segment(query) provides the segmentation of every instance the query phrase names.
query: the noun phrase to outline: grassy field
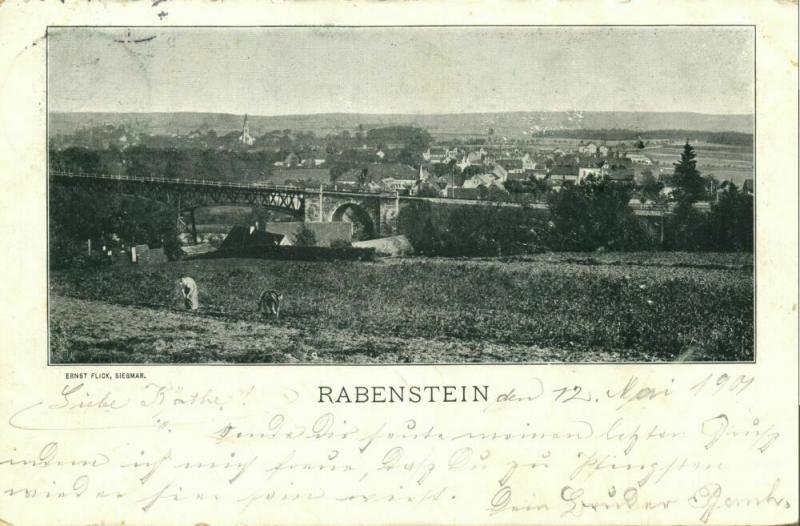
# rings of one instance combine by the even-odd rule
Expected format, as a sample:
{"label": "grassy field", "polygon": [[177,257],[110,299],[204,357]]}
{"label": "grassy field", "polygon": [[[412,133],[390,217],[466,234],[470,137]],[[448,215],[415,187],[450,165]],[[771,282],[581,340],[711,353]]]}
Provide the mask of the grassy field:
{"label": "grassy field", "polygon": [[[188,261],[148,266],[103,268],[92,273],[68,271],[51,273],[51,349],[53,362],[183,362],[316,363],[351,362],[414,363],[444,362],[750,360],[753,356],[753,272],[751,255],[643,254],[550,254],[506,259],[400,259],[365,263],[345,262],[311,263],[257,260],[222,260]],[[254,310],[260,289],[280,288],[286,295],[281,321],[261,319]],[[183,311],[172,284],[183,275],[192,276],[200,286],[201,311],[194,313]]]}
{"label": "grassy field", "polygon": [[[745,179],[754,178],[754,162],[752,149],[738,146],[700,144],[696,146],[695,150],[697,154],[697,167],[703,175],[714,175],[719,181],[730,180],[740,187]],[[646,148],[643,152],[659,163],[668,173],[672,173],[674,163],[680,159],[682,145],[657,145]]]}

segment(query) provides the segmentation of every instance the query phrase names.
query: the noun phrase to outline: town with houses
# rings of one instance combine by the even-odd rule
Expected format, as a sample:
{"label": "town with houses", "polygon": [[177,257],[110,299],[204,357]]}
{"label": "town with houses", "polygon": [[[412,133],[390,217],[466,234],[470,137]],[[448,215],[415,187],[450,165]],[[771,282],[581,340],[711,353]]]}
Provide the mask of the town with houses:
{"label": "town with houses", "polygon": [[[635,137],[625,140],[592,139],[591,129],[584,138],[535,135],[505,137],[489,129],[483,134],[429,134],[426,129],[410,126],[368,127],[360,124],[356,129],[333,129],[323,133],[306,130],[277,130],[253,132],[247,115],[242,115],[239,130],[220,131],[210,128],[166,132],[138,131],[135,124],[102,124],[54,137],[50,147],[63,153],[85,147],[107,158],[97,170],[115,173],[234,181],[267,186],[289,186],[310,189],[391,194],[412,197],[542,203],[566,186],[603,181],[631,188],[631,206],[667,206],[673,199],[672,175],[682,147],[691,140],[678,136],[658,139]],[[722,175],[703,169],[706,197],[701,201],[714,202],[728,180],[723,173],[731,167],[745,174],[736,184],[744,193],[755,193],[749,162],[736,160],[737,149],[715,150],[713,144],[703,162],[740,164],[720,164]],[[156,149],[166,161],[150,163],[147,153]],[[232,161],[219,161],[227,155]]]}
{"label": "town with houses", "polygon": [[[325,155],[318,155],[319,148],[313,147],[300,151],[289,151],[284,159],[273,162],[272,181],[301,187],[331,186],[335,189],[368,192],[390,192],[402,195],[476,200],[490,198],[501,200],[514,194],[527,194],[539,199],[548,191],[558,191],[566,185],[580,184],[591,179],[631,185],[646,190],[633,198],[634,203],[651,204],[668,202],[674,189],[669,180],[674,165],[661,163],[643,152],[646,144],[641,140],[610,144],[588,140],[570,141],[567,145],[543,148],[501,138],[495,142],[483,141],[479,144],[465,144],[461,139],[455,144],[439,141],[425,149],[416,163],[404,163],[396,158],[405,145],[401,143],[372,145],[364,143],[349,150],[327,151]],[[239,141],[243,146],[252,147],[256,139],[250,134],[246,115]],[[354,166],[339,174],[332,168],[339,160]],[[719,189],[721,181],[709,179],[709,199]],[[746,179],[741,188],[752,195],[754,188],[753,179]],[[661,144],[682,144],[678,141],[660,140]]]}

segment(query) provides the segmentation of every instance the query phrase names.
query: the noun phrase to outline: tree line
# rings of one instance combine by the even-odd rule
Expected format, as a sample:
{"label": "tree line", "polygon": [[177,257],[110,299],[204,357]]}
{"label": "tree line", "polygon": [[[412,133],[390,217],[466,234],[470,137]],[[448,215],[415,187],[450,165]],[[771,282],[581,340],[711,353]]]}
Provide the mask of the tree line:
{"label": "tree line", "polygon": [[100,150],[72,147],[61,150],[51,149],[49,162],[51,169],[77,172],[125,175],[136,177],[155,177],[237,181],[259,180],[269,177],[272,164],[278,160],[283,160],[286,154],[266,151],[252,152],[197,150],[157,149],[143,146],[136,146],[122,150],[115,148]]}

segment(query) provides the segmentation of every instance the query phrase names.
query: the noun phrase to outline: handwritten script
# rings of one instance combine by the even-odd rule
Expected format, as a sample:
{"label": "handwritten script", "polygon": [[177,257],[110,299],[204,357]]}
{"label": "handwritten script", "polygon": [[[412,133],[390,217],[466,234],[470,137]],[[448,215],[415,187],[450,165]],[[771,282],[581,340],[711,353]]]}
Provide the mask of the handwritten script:
{"label": "handwritten script", "polygon": [[[4,418],[0,454],[0,507],[12,522],[14,509],[56,505],[85,510],[87,521],[114,510],[105,520],[144,521],[167,513],[210,523],[231,523],[234,517],[267,518],[289,522],[360,520],[383,510],[398,521],[419,521],[441,516],[452,522],[477,517],[487,522],[594,522],[623,517],[632,522],[669,515],[686,523],[707,523],[752,513],[789,517],[798,504],[785,483],[768,467],[780,464],[781,433],[778,424],[750,409],[749,401],[759,382],[751,376],[712,373],[686,378],[629,376],[613,384],[564,385],[533,377],[514,385],[492,385],[488,400],[481,404],[409,406],[318,404],[316,386],[305,389],[272,389],[254,385],[191,386],[149,379],[137,384],[63,380],[40,398],[18,400]],[[732,483],[746,477],[748,485]]]}

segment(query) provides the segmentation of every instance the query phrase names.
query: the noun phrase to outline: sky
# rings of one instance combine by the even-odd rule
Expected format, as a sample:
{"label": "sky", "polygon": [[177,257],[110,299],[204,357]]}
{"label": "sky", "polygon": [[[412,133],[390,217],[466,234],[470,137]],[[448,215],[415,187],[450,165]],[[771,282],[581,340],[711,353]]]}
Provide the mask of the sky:
{"label": "sky", "polygon": [[192,111],[263,115],[331,113],[460,113],[514,111],[682,111],[715,114],[750,114],[754,112],[754,29],[747,27],[648,27],[360,28],[50,28],[48,42],[48,100],[50,111],[143,112]]}

